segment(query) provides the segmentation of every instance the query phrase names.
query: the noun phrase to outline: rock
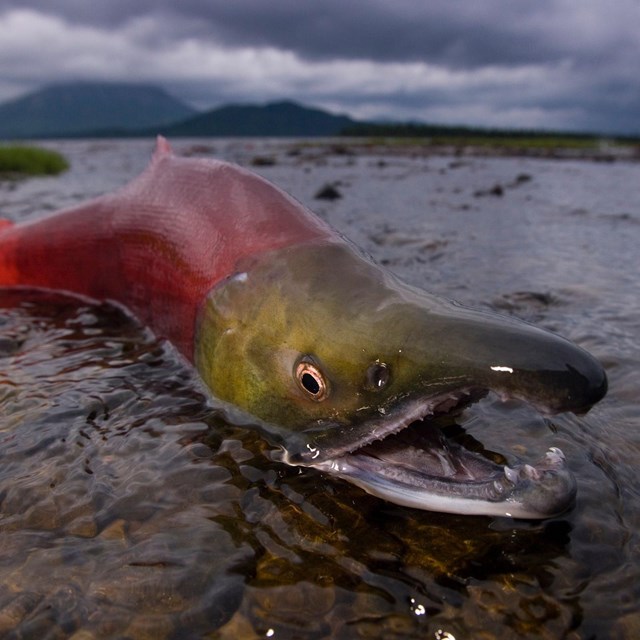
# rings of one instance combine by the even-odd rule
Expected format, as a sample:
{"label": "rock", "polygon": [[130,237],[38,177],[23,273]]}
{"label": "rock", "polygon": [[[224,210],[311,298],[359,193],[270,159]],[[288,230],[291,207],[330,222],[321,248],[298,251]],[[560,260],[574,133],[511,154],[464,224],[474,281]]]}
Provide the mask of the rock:
{"label": "rock", "polygon": [[255,167],[259,167],[272,166],[276,165],[276,161],[274,157],[270,156],[256,156],[251,160],[251,165]]}
{"label": "rock", "polygon": [[334,184],[329,184],[324,185],[315,195],[314,198],[328,200],[332,201],[343,197]]}

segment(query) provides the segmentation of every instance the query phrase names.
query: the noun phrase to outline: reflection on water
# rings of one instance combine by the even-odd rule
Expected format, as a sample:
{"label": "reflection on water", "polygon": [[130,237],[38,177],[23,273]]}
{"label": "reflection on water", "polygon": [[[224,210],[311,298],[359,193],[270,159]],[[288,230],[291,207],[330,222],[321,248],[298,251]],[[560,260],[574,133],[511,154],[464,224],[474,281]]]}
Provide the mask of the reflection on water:
{"label": "reflection on water", "polygon": [[[312,195],[323,183],[341,178],[344,198],[319,207],[324,216],[397,272],[416,283],[476,305],[488,305],[530,319],[569,336],[602,358],[612,380],[609,397],[585,417],[543,417],[524,406],[487,397],[446,430],[465,445],[534,460],[550,446],[561,446],[579,482],[578,504],[571,513],[547,522],[534,523],[420,512],[390,505],[340,481],[271,462],[268,445],[257,433],[227,424],[175,353],[116,309],[50,294],[0,292],[0,636],[182,638],[214,633],[217,638],[342,638],[597,637],[636,638],[640,627],[640,490],[637,481],[640,439],[637,397],[640,370],[638,240],[640,225],[638,165],[476,159],[454,165],[446,158],[393,158],[383,167],[370,157],[316,157],[314,161],[282,153],[282,160],[262,172],[316,208]],[[16,219],[79,199],[84,175],[88,193],[97,193],[120,184],[143,167],[150,145],[139,142],[97,145],[64,143],[76,165],[67,177],[0,189],[0,209]],[[218,149],[220,154],[244,161],[257,149],[244,143]],[[503,195],[473,195],[504,183]],[[513,179],[526,172],[530,181]]]}

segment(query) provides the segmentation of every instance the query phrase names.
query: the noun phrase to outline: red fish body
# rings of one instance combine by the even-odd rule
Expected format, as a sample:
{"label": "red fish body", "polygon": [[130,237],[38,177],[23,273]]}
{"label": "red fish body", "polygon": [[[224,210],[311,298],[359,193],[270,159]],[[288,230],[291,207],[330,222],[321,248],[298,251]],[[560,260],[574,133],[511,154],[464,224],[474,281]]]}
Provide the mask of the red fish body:
{"label": "red fish body", "polygon": [[16,285],[64,290],[101,300],[112,300],[124,305],[160,336],[169,339],[191,362],[197,313],[208,291],[231,273],[239,260],[273,249],[334,235],[330,229],[286,194],[252,173],[216,160],[178,158],[172,154],[166,141],[160,138],[151,164],[145,172],[118,192],[29,223],[15,226],[3,221],[5,228],[0,227],[0,286]]}

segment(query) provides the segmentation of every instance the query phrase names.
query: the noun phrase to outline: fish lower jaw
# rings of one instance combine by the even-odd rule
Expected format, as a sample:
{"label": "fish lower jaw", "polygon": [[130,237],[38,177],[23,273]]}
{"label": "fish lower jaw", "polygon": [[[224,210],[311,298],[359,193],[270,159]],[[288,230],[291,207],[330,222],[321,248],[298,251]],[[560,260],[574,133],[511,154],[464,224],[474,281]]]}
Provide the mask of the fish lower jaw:
{"label": "fish lower jaw", "polygon": [[[523,464],[512,466],[501,466],[482,458],[485,472],[466,475],[459,473],[434,474],[431,469],[417,469],[385,458],[359,454],[351,454],[319,464],[318,469],[348,481],[371,494],[396,504],[417,509],[457,514],[493,516],[529,519],[542,519],[559,515],[571,507],[575,499],[576,483],[566,464],[564,456],[558,448],[552,447],[535,465]],[[472,454],[477,464],[482,457]]]}

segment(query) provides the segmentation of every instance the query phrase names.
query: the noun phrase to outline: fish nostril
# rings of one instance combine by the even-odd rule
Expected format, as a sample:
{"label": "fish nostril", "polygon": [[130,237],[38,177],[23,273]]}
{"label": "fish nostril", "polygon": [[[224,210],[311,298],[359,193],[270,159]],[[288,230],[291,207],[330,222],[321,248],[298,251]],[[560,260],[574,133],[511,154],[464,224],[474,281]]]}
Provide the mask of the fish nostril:
{"label": "fish nostril", "polygon": [[377,391],[382,389],[389,383],[390,377],[390,371],[388,365],[382,362],[377,361],[368,367],[366,375],[366,388],[370,390]]}

